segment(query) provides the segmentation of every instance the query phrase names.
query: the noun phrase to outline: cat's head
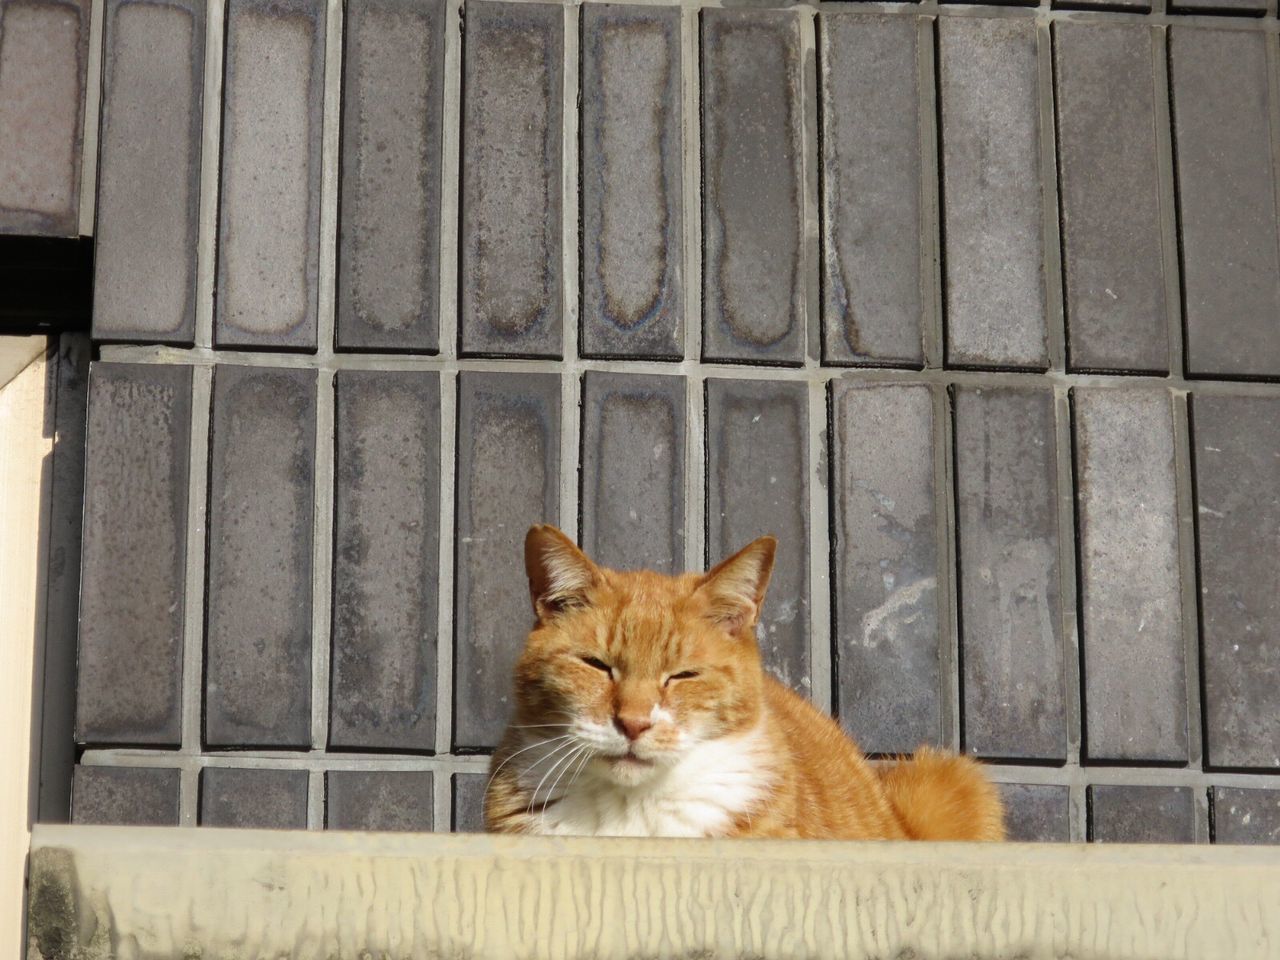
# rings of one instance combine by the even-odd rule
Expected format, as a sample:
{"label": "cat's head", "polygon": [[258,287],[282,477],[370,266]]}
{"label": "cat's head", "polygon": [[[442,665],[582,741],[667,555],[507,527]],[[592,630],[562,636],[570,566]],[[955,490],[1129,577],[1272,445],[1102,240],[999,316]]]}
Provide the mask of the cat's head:
{"label": "cat's head", "polygon": [[752,729],[760,716],[764,679],[754,631],[773,565],[776,542],[771,536],[758,539],[705,574],[663,575],[647,571],[620,572],[596,566],[560,530],[540,524],[529,531],[525,546],[525,561],[536,619],[516,671],[517,725],[534,739],[565,736],[586,755],[597,772],[621,784],[634,785],[673,765],[695,745]]}

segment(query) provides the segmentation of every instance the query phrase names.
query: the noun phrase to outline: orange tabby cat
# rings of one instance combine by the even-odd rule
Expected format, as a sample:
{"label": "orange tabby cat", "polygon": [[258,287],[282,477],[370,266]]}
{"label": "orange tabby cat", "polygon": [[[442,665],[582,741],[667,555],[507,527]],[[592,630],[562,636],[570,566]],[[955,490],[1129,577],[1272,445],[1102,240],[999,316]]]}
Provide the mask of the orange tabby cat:
{"label": "orange tabby cat", "polygon": [[515,672],[516,714],[494,756],[485,801],[486,824],[491,831],[537,834],[967,840],[1001,840],[1004,835],[1000,798],[974,761],[924,747],[910,760],[875,769],[833,721],[764,672],[753,632],[772,570],[776,542],[771,536],[757,540],[707,573],[663,576],[652,572],[618,572],[597,567],[563,534],[551,526],[534,526],[526,538],[525,559],[537,621]]}

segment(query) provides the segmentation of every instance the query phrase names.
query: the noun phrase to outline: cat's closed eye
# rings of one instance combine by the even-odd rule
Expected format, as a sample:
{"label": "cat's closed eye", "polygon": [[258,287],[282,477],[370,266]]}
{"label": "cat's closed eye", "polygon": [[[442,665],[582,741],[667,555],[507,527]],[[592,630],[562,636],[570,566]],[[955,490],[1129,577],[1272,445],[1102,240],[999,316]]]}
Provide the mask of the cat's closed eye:
{"label": "cat's closed eye", "polygon": [[583,656],[580,658],[585,664],[612,676],[612,667],[608,664],[598,658],[591,656]]}
{"label": "cat's closed eye", "polygon": [[700,674],[696,671],[691,670],[687,670],[668,676],[664,684],[665,685],[676,680],[683,680],[696,678]]}

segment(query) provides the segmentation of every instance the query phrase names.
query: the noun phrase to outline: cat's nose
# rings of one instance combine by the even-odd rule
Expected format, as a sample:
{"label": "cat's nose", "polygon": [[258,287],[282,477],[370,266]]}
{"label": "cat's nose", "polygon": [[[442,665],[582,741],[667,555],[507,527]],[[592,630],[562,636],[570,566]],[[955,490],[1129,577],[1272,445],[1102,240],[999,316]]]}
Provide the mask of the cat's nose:
{"label": "cat's nose", "polygon": [[614,720],[615,726],[626,736],[629,741],[635,741],[647,730],[654,726],[649,716],[623,715],[619,714]]}

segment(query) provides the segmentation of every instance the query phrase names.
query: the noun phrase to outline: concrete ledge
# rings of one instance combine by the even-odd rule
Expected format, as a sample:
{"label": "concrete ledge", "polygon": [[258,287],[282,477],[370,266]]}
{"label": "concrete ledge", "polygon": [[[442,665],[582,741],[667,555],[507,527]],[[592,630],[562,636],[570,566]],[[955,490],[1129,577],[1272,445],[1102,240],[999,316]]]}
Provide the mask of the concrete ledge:
{"label": "concrete ledge", "polygon": [[1280,956],[1280,847],[889,844],[739,841],[658,841],[244,831],[206,829],[37,826],[32,833],[28,959],[313,957],[318,958],[608,958],[967,957],[1246,958]]}

